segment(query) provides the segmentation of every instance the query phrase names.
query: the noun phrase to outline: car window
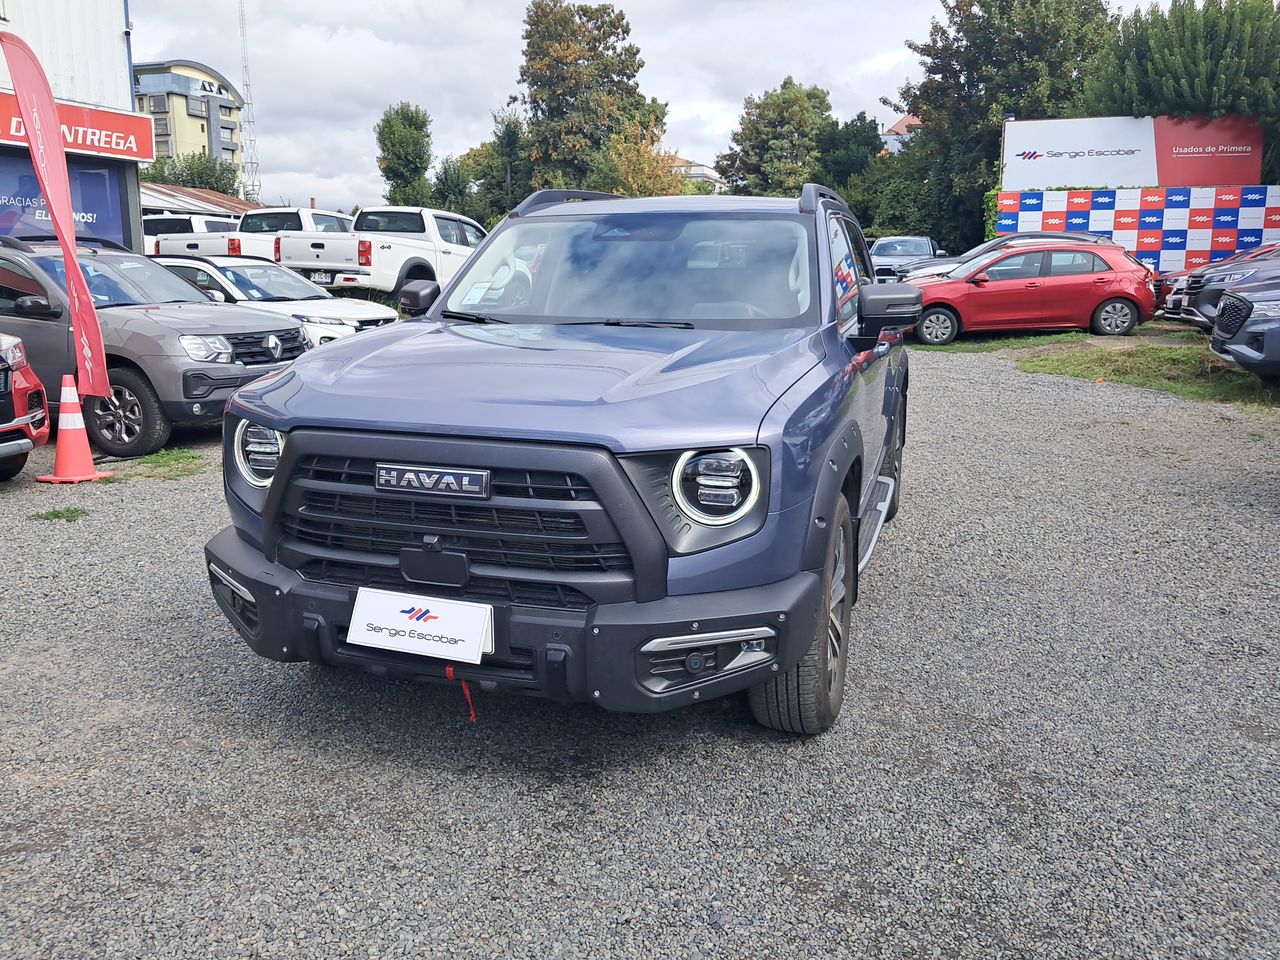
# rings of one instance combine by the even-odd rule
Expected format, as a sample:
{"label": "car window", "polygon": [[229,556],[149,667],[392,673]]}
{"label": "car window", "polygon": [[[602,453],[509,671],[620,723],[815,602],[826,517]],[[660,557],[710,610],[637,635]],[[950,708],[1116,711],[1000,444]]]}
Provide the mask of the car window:
{"label": "car window", "polygon": [[313,221],[315,225],[315,229],[320,232],[346,232],[343,227],[340,220],[335,216],[319,214],[313,214]]}
{"label": "car window", "polygon": [[47,292],[43,286],[26,267],[16,262],[0,258],[0,311],[8,312],[14,310],[17,299],[27,296],[47,296]]}
{"label": "car window", "polygon": [[460,223],[464,236],[466,245],[474,248],[478,246],[483,240],[486,234],[479,228],[474,225],[464,221]]}
{"label": "car window", "polygon": [[153,236],[165,234],[189,234],[194,232],[190,219],[186,218],[144,218],[144,233]]}
{"label": "car window", "polygon": [[902,256],[911,256],[928,257],[934,254],[930,241],[924,238],[885,238],[876,241],[871,251],[873,256],[885,257]]}
{"label": "car window", "polygon": [[341,225],[342,232],[351,232],[353,223],[352,218],[340,217],[338,220]]}
{"label": "car window", "polygon": [[1044,254],[1040,252],[1026,252],[1004,258],[992,264],[985,271],[992,281],[1009,280],[1023,280],[1039,277]]}
{"label": "car window", "polygon": [[221,232],[236,231],[238,224],[232,221],[214,220],[206,220],[204,227],[205,232]]}
{"label": "car window", "polygon": [[448,218],[435,216],[435,222],[444,242],[457,245],[465,245],[465,241],[458,221]]}
{"label": "car window", "polygon": [[857,298],[860,291],[858,271],[853,254],[853,248],[842,220],[832,216],[828,222],[828,236],[830,247],[835,299],[838,321],[843,323],[857,314]]}
{"label": "car window", "polygon": [[303,225],[300,214],[295,211],[285,211],[283,212],[255,213],[247,213],[242,217],[239,227],[240,232],[257,233],[271,233],[288,230],[303,230]]}
{"label": "car window", "polygon": [[1101,259],[1092,253],[1071,251],[1052,251],[1050,255],[1049,276],[1064,276],[1088,274],[1102,272],[1109,269]]}
{"label": "car window", "polygon": [[425,225],[422,215],[416,212],[408,211],[362,211],[356,218],[354,226],[355,231],[390,233],[425,233]]}
{"label": "car window", "polygon": [[254,301],[282,301],[328,299],[331,294],[290,270],[272,263],[247,263],[218,267],[221,274],[248,299]]}
{"label": "car window", "polygon": [[[115,253],[108,255],[86,255],[79,258],[80,265],[96,307],[181,302],[202,302],[207,299],[191,284],[162,265],[145,257]],[[66,291],[66,272],[62,254],[42,253],[34,258],[42,270],[52,277],[62,290]]]}
{"label": "car window", "polygon": [[203,290],[221,290],[220,286],[208,272],[198,267],[187,265],[166,265],[171,271]]}

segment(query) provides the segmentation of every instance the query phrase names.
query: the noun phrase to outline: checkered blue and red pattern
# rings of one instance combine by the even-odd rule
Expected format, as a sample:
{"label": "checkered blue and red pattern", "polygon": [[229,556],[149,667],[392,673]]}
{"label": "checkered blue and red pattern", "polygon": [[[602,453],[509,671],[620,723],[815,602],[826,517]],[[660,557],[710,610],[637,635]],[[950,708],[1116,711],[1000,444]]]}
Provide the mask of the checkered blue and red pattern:
{"label": "checkered blue and red pattern", "polygon": [[1024,231],[1085,231],[1109,236],[1144,263],[1163,274],[1192,269],[1268,243],[1280,242],[1280,186],[1256,186],[1248,187],[1207,187],[1001,192],[998,198],[997,233]]}

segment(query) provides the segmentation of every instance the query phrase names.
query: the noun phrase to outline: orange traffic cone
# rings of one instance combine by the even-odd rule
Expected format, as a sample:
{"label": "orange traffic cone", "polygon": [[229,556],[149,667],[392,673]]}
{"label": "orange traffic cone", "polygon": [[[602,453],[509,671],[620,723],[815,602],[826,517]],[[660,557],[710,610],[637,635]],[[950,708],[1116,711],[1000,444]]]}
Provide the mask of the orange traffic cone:
{"label": "orange traffic cone", "polygon": [[111,477],[111,473],[97,471],[94,465],[79,399],[73,376],[64,374],[61,391],[54,473],[50,475],[37,476],[37,481],[53,483],[77,483]]}

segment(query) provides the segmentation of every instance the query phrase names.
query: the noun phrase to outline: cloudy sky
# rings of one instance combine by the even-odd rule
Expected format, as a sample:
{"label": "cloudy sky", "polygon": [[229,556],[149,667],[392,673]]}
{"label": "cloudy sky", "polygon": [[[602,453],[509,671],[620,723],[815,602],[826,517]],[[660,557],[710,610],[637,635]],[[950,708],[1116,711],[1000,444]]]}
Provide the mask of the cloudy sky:
{"label": "cloudy sky", "polygon": [[[249,45],[264,202],[306,203],[310,196],[328,208],[380,202],[384,186],[376,170],[373,126],[387,104],[406,99],[425,107],[431,116],[435,155],[459,154],[487,138],[491,113],[516,92],[525,0],[379,0],[357,4],[342,0],[250,0]],[[776,86],[787,74],[830,90],[835,115],[844,118],[865,109],[886,124],[896,119],[878,101],[920,70],[903,41],[926,37],[938,0],[861,0],[855,3],[812,0],[626,0],[622,3],[646,65],[639,77],[642,92],[669,103],[666,145],[692,160],[709,163],[726,148],[745,96]],[[241,63],[236,0],[205,0],[200,5],[169,0],[131,0],[134,61],[182,58],[206,62],[240,86]]]}

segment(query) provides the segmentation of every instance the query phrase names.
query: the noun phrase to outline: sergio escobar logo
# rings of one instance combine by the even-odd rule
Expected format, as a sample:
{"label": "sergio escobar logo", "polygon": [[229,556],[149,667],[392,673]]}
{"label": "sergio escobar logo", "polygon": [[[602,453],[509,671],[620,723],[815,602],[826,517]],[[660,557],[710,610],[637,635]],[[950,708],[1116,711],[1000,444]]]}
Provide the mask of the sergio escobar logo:
{"label": "sergio escobar logo", "polygon": [[1042,153],[1037,151],[1027,151],[1016,154],[1017,159],[1034,160],[1043,158],[1058,159],[1078,159],[1084,157],[1125,157],[1137,155],[1142,152],[1142,148],[1129,148],[1097,149],[1092,148],[1085,150],[1059,151],[1048,150]]}
{"label": "sergio escobar logo", "polygon": [[382,635],[392,638],[406,638],[451,646],[461,644],[465,642],[464,638],[453,637],[441,634],[429,634],[410,628],[385,627],[370,622],[366,624],[366,629],[371,633]]}

